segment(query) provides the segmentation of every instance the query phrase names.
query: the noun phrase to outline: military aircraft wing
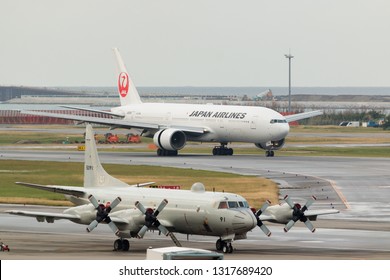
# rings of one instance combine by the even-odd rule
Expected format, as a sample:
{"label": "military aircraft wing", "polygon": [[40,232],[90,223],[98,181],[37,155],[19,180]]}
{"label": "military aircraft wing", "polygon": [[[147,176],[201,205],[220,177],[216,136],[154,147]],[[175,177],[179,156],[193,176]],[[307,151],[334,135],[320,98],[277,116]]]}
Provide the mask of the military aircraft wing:
{"label": "military aircraft wing", "polygon": [[[14,215],[31,217],[35,217],[38,221],[42,221],[54,222],[54,220],[66,219],[68,220],[77,221],[81,219],[80,215],[75,214],[61,213],[45,212],[33,211],[9,210],[10,211],[6,211],[6,213]],[[111,219],[112,221],[117,224],[129,224],[129,221],[124,218],[113,216],[112,214]]]}
{"label": "military aircraft wing", "polygon": [[35,217],[38,221],[42,221],[43,222],[45,220],[49,221],[54,222],[54,220],[64,219],[75,220],[79,220],[80,216],[73,214],[56,213],[44,212],[25,211],[15,210],[5,211],[10,214],[22,216]]}
{"label": "military aircraft wing", "polygon": [[323,113],[322,111],[318,110],[317,111],[313,111],[301,113],[290,115],[286,115],[285,118],[287,122],[291,122],[296,121],[303,119],[310,118],[316,116],[322,115]]}
{"label": "military aircraft wing", "polygon": [[320,215],[336,214],[340,212],[339,210],[335,209],[324,209],[320,210],[308,210],[305,212],[305,216],[311,219],[314,218],[315,218]]}

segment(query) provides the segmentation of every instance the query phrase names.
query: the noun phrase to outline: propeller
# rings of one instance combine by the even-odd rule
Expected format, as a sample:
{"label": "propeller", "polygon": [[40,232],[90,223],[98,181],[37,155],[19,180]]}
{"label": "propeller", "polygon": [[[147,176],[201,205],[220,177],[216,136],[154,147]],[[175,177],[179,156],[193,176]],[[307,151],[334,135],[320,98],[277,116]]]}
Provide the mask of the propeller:
{"label": "propeller", "polygon": [[91,194],[88,198],[97,211],[96,215],[96,219],[91,222],[87,228],[86,227],[87,232],[91,232],[99,223],[103,222],[103,221],[107,223],[111,229],[116,235],[119,231],[119,230],[113,221],[110,219],[109,214],[113,208],[114,209],[121,201],[121,197],[117,197],[113,202],[109,203],[106,204],[106,206],[103,204],[99,204],[95,197]]}
{"label": "propeller", "polygon": [[168,203],[168,202],[165,198],[160,204],[156,210],[151,209],[153,208],[148,208],[146,209],[138,200],[135,204],[135,205],[145,216],[145,223],[138,233],[138,238],[143,238],[144,235],[149,228],[153,226],[158,228],[160,232],[161,232],[165,235],[169,235],[170,233],[168,229],[162,225],[160,223],[157,218],[159,214],[165,207]]}
{"label": "propeller", "polygon": [[293,211],[292,218],[284,227],[284,231],[287,232],[291,229],[298,220],[304,223],[309,230],[314,233],[315,229],[313,225],[310,221],[305,215],[304,212],[313,204],[317,197],[313,196],[307,200],[305,205],[302,208],[300,204],[296,203],[295,205],[290,198],[286,195],[284,199]]}
{"label": "propeller", "polygon": [[270,205],[271,203],[268,199],[257,212],[253,211],[257,221],[257,226],[259,226],[262,231],[269,237],[271,234],[270,230],[264,225],[260,218],[260,216]]}

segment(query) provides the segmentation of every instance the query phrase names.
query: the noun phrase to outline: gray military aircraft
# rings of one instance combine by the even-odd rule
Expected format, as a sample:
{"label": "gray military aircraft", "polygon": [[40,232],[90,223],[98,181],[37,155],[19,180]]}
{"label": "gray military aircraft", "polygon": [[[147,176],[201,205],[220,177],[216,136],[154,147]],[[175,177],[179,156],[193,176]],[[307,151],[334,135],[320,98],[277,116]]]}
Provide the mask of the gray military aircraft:
{"label": "gray military aircraft", "polygon": [[[257,211],[250,208],[248,202],[239,194],[220,192],[208,192],[202,183],[195,183],[190,190],[171,190],[131,186],[109,175],[102,166],[99,159],[92,126],[88,124],[86,128],[84,176],[84,187],[61,186],[55,185],[43,185],[19,182],[17,184],[48,191],[65,194],[67,198],[79,205],[67,209],[62,213],[23,211],[10,210],[10,214],[34,217],[40,222],[52,223],[56,220],[66,219],[75,223],[87,225],[86,231],[90,232],[101,223],[107,224],[118,238],[114,243],[114,249],[120,251],[128,251],[130,246],[127,238],[142,238],[148,230],[157,230],[172,239],[177,246],[181,246],[179,240],[175,237],[174,232],[186,234],[214,236],[219,238],[216,243],[216,249],[228,253],[233,253],[232,241],[246,238],[246,234],[257,226],[268,236],[272,234],[263,222],[267,221],[286,224],[285,229],[286,233],[298,221],[304,222],[309,229],[314,233],[314,228],[310,221],[315,219],[319,215],[338,213],[338,210],[321,210],[311,211],[307,208],[313,203],[314,199],[309,200],[304,207],[294,203],[287,196],[285,204],[270,206],[270,202],[266,202],[261,209]],[[153,183],[149,182],[138,186],[143,186]]]}

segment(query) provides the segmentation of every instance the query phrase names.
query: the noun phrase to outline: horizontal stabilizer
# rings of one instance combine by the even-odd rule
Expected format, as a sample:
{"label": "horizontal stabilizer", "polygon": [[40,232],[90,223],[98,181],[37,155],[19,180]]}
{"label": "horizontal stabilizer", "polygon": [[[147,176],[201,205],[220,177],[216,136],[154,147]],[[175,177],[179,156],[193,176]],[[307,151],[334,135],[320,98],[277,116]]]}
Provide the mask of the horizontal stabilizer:
{"label": "horizontal stabilizer", "polygon": [[86,196],[86,192],[80,187],[63,186],[51,185],[44,185],[36,184],[21,182],[15,182],[15,184],[21,185],[37,189],[58,193],[80,197],[82,197]]}

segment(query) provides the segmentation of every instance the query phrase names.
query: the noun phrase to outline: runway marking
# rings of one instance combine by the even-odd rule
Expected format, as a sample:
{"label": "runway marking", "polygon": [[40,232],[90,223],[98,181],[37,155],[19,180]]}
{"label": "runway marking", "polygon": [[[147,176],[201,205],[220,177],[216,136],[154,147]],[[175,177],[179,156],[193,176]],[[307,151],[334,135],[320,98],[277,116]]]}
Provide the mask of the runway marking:
{"label": "runway marking", "polygon": [[338,188],[335,182],[331,180],[326,179],[331,185],[337,194],[340,198],[342,202],[343,202],[345,206],[348,210],[352,208],[351,207],[349,203],[343,194]]}

